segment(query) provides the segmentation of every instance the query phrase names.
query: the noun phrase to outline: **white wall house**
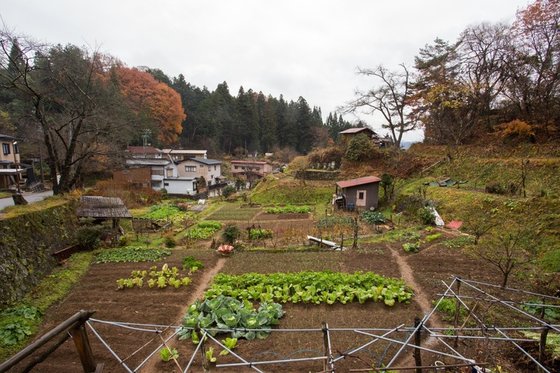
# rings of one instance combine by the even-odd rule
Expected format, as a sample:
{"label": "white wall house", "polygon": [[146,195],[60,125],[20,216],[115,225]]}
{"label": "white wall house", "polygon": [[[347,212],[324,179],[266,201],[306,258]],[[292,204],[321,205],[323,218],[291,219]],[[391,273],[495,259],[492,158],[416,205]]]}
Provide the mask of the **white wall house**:
{"label": "white wall house", "polygon": [[178,163],[177,168],[179,177],[204,178],[208,186],[216,185],[222,182],[223,180],[221,172],[221,161],[212,159],[200,158],[191,158]]}
{"label": "white wall house", "polygon": [[[211,189],[213,185],[218,187],[223,181],[221,173],[221,161],[207,158],[207,154],[206,150],[177,150],[165,149],[161,150],[149,147],[129,147],[128,153],[129,157],[126,161],[126,166],[129,168],[149,167],[151,171],[151,185],[154,190],[159,190],[164,189],[170,194],[189,195],[193,195],[202,189]],[[197,189],[197,187],[203,177],[206,184]]]}

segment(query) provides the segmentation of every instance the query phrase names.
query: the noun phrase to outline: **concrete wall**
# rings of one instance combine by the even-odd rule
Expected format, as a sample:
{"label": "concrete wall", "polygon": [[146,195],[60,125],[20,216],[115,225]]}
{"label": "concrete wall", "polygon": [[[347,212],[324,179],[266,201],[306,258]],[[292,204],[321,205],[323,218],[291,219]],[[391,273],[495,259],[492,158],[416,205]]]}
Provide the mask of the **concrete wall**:
{"label": "concrete wall", "polygon": [[168,194],[189,195],[196,193],[193,186],[194,180],[190,179],[164,179],[164,186],[163,186],[166,190]]}

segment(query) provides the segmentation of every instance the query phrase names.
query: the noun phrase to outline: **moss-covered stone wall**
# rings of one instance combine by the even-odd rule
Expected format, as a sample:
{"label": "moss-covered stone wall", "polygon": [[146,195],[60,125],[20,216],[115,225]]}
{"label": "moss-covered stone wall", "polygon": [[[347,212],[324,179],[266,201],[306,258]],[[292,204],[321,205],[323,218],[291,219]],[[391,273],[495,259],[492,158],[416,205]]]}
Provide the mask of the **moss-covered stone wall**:
{"label": "moss-covered stone wall", "polygon": [[74,207],[72,203],[65,204],[43,210],[31,212],[17,217],[0,220],[0,306],[11,304],[20,299],[58,264],[51,254],[75,242],[75,237],[77,225],[77,220]]}

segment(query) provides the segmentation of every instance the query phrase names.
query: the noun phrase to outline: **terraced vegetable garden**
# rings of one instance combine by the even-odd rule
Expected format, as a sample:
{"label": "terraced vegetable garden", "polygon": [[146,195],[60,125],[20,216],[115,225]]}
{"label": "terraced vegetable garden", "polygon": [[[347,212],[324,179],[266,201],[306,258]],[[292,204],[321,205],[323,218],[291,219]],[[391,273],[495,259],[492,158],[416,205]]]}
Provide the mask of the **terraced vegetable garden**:
{"label": "terraced vegetable garden", "polygon": [[[298,206],[299,211],[286,205],[264,208],[244,207],[239,204],[225,203],[204,219],[180,232],[181,223],[186,216],[183,211],[172,208],[177,219],[172,231],[145,237],[153,241],[147,248],[134,244],[120,248],[100,250],[86,276],[65,300],[46,313],[43,332],[80,309],[96,310],[95,319],[130,323],[172,325],[177,327],[164,328],[161,337],[166,338],[176,329],[180,338],[171,338],[167,348],[159,350],[140,371],[145,372],[178,372],[176,361],[184,368],[202,338],[201,328],[210,328],[203,352],[195,354],[194,372],[203,372],[202,363],[214,371],[213,365],[238,362],[233,353],[252,361],[302,357],[323,354],[324,346],[321,328],[324,321],[332,328],[348,328],[332,333],[332,350],[342,354],[366,343],[372,338],[352,331],[356,327],[394,328],[401,323],[411,325],[415,317],[427,312],[426,305],[419,302],[418,293],[433,300],[441,290],[441,280],[452,274],[467,276],[475,271],[485,271],[485,266],[473,259],[464,257],[459,249],[448,248],[445,243],[458,241],[457,237],[415,228],[379,234],[364,226],[359,228],[362,235],[358,249],[336,252],[305,245],[307,233],[349,237],[354,225],[351,217],[311,217],[309,206]],[[150,351],[161,343],[159,336],[139,330],[118,328],[113,325],[95,323],[96,330],[129,366],[138,367]],[[397,351],[397,345],[372,345],[350,358],[337,362],[337,370],[342,371],[372,366]],[[208,248],[210,238],[220,240],[224,227],[233,223],[240,229],[247,251],[238,251],[227,257],[221,257]],[[45,372],[73,372],[80,368],[72,345],[67,343],[39,367]],[[90,335],[95,357],[104,362],[106,372],[126,371],[96,338]],[[263,371],[322,371],[322,362],[307,361],[288,366],[274,363],[263,367]],[[406,254],[402,244],[420,242],[419,253]],[[269,252],[260,249],[263,242],[283,248],[283,252]],[[176,237],[177,247],[164,248],[164,237]],[[311,329],[316,331],[275,332],[280,329]],[[488,280],[495,280],[494,271],[486,271]],[[253,370],[240,367],[229,371],[244,372]],[[228,348],[220,346],[210,338],[215,338]],[[298,218],[282,219],[287,213]],[[229,329],[225,333],[215,329]]]}

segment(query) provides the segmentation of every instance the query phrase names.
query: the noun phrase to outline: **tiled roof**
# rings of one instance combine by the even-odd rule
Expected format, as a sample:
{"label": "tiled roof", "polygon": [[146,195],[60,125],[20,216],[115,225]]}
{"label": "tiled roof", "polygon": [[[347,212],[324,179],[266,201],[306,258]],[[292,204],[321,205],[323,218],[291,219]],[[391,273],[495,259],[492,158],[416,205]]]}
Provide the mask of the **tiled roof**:
{"label": "tiled roof", "polygon": [[158,154],[162,151],[154,147],[150,146],[142,147],[144,146],[127,146],[127,151],[133,154]]}
{"label": "tiled roof", "polygon": [[365,184],[376,183],[381,181],[381,179],[375,176],[369,176],[365,177],[337,182],[336,185],[340,187],[341,188],[346,188]]}

